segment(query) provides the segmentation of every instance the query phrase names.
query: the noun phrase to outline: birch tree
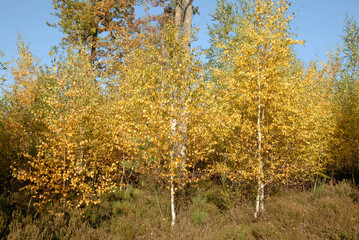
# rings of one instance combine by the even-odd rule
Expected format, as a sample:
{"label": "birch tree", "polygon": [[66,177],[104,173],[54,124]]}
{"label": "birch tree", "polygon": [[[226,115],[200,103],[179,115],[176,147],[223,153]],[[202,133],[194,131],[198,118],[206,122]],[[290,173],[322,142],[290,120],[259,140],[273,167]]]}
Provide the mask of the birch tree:
{"label": "birch tree", "polygon": [[302,42],[293,39],[293,35],[289,31],[289,24],[292,17],[287,15],[288,4],[284,1],[256,0],[243,5],[245,12],[242,16],[238,31],[241,40],[239,46],[234,50],[229,48],[238,39],[232,38],[226,43],[220,43],[215,47],[223,49],[223,56],[219,58],[231,68],[212,67],[213,76],[222,87],[215,87],[216,97],[215,103],[217,107],[222,131],[225,131],[224,137],[229,145],[226,151],[225,157],[218,167],[224,171],[229,172],[229,178],[233,181],[243,181],[256,182],[257,187],[255,219],[257,219],[264,210],[265,185],[276,182],[284,182],[292,177],[298,171],[306,160],[299,157],[301,151],[306,138],[299,133],[306,128],[301,122],[303,111],[300,95],[303,86],[301,69],[293,70],[292,66],[295,61],[292,47]]}
{"label": "birch tree", "polygon": [[42,94],[40,86],[41,82],[40,74],[42,67],[39,60],[30,52],[29,46],[25,44],[20,36],[17,44],[18,48],[18,57],[15,61],[14,66],[10,68],[11,76],[14,80],[14,84],[10,85],[10,90],[5,92],[5,98],[7,102],[7,117],[6,128],[11,132],[11,136],[8,140],[15,146],[13,150],[17,153],[17,157],[13,161],[12,165],[16,167],[20,166],[27,167],[27,161],[37,153],[36,146],[42,139],[42,134],[45,128],[41,117],[36,115],[36,112],[41,108],[42,102],[41,98]]}
{"label": "birch tree", "polygon": [[[358,103],[359,97],[359,87],[358,83],[359,75],[359,28],[355,20],[352,18],[347,17],[344,24],[344,33],[342,37],[343,43],[343,47],[340,52],[342,54],[341,58],[337,60],[340,64],[337,70],[337,75],[335,79],[335,85],[336,91],[334,101],[334,106],[336,110],[336,127],[335,136],[336,142],[333,146],[333,155],[336,167],[332,165],[332,170],[336,168],[337,174],[350,175],[355,184],[355,172],[358,172],[358,168],[359,150],[358,152],[359,134],[358,130],[359,124],[358,111],[359,107]],[[330,68],[327,71],[329,76],[331,73]]]}
{"label": "birch tree", "polygon": [[[52,67],[43,73],[39,72],[32,73],[35,78],[30,82],[37,82],[38,94],[35,99],[42,104],[31,112],[35,120],[40,119],[44,129],[38,129],[32,126],[30,133],[34,132],[40,137],[33,143],[34,153],[24,150],[20,151],[26,156],[27,166],[15,165],[14,174],[18,179],[29,182],[24,189],[28,189],[35,199],[35,203],[42,205],[54,200],[58,200],[69,207],[92,203],[98,203],[99,196],[103,193],[112,189],[118,181],[118,169],[109,144],[110,139],[104,123],[104,115],[107,111],[101,108],[103,95],[101,91],[100,84],[84,50],[81,54],[75,52],[82,52],[77,49],[68,48],[65,57],[59,57]],[[23,95],[30,94],[32,89],[22,88]],[[31,75],[25,72],[23,78],[28,80]],[[20,87],[21,83],[15,83],[14,89]],[[17,70],[13,69],[14,74],[24,69],[20,68]]]}
{"label": "birch tree", "polygon": [[[185,87],[178,88],[174,85],[172,96],[172,107],[174,112],[173,119],[170,120],[171,130],[173,138],[172,144],[173,149],[171,155],[172,162],[176,162],[180,159],[181,176],[186,169],[186,160],[188,128],[188,103],[190,90],[190,86],[185,83],[191,82],[190,69],[191,63],[189,62],[185,65],[187,65],[188,70],[184,71],[181,77]],[[174,24],[175,28],[175,40],[174,44],[178,45],[184,49],[186,55],[190,55],[190,50],[192,34],[192,24],[193,6],[192,4],[193,0],[176,0],[175,3]],[[171,208],[172,220],[171,225],[174,226],[176,217],[175,212],[175,188],[176,188],[174,180],[175,176],[170,175],[171,183]],[[169,57],[168,61],[172,62],[171,55],[166,55]],[[162,49],[165,53],[169,49]],[[181,69],[180,65],[176,66]],[[177,103],[181,103],[178,106]]]}

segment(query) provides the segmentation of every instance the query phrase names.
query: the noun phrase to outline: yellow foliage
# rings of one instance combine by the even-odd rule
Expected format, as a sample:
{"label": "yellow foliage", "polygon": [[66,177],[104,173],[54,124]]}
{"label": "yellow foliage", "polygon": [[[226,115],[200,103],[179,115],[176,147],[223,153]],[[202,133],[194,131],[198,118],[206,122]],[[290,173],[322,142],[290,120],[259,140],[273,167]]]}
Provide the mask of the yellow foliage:
{"label": "yellow foliage", "polygon": [[215,97],[212,101],[212,112],[215,123],[218,146],[224,151],[221,157],[221,161],[213,165],[213,170],[218,172],[229,171],[233,178],[242,181],[257,179],[266,184],[277,181],[284,182],[291,179],[310,177],[319,170],[318,157],[307,158],[302,154],[305,148],[309,156],[314,151],[309,151],[309,141],[315,133],[307,126],[317,119],[309,118],[308,113],[302,102],[305,90],[305,83],[302,79],[303,71],[299,66],[297,70],[291,66],[296,63],[292,49],[293,45],[303,43],[294,39],[289,32],[289,23],[291,19],[286,13],[288,6],[271,0],[255,0],[249,14],[243,20],[243,31],[245,41],[235,51],[233,57],[227,60],[232,67],[232,71],[218,69],[214,69],[214,78],[219,79],[223,87],[214,86]]}

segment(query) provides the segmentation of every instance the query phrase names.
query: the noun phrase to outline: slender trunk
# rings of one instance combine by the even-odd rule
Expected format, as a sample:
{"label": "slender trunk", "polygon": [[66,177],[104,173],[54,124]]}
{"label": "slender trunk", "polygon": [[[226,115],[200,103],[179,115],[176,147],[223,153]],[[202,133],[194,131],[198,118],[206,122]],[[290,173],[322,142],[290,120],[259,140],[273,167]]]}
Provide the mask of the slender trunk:
{"label": "slender trunk", "polygon": [[178,145],[178,155],[181,160],[181,164],[180,169],[182,177],[183,177],[185,171],[186,163],[187,140],[187,123],[188,119],[187,114],[187,105],[183,102],[185,102],[186,96],[182,96],[181,103],[183,105],[180,110],[179,123],[179,132],[181,137],[180,141],[181,141]]}
{"label": "slender trunk", "polygon": [[262,149],[262,126],[261,117],[262,113],[261,92],[261,76],[259,66],[259,59],[258,62],[257,68],[258,76],[258,110],[257,121],[258,143],[258,152],[257,156],[258,160],[258,174],[257,178],[258,182],[258,186],[256,202],[256,210],[254,216],[256,220],[264,210],[264,178],[262,157],[261,153]]}
{"label": "slender trunk", "polygon": [[316,179],[315,180],[313,192],[316,192],[318,181],[318,175],[316,175]]}
{"label": "slender trunk", "polygon": [[[187,89],[182,89],[183,93],[178,93],[178,89],[173,89],[172,97],[173,105],[172,104],[173,114],[174,118],[171,120],[171,128],[172,134],[174,141],[173,141],[171,161],[176,161],[181,160],[180,169],[181,173],[184,174],[186,163],[186,158],[187,126],[187,108],[186,104],[187,94]],[[190,41],[191,37],[192,17],[192,0],[176,0],[175,19],[175,24],[177,28],[176,42],[180,40],[181,32],[181,23],[182,25],[182,38],[186,41],[184,45],[185,50],[190,54]],[[171,213],[172,217],[171,226],[174,226],[176,220],[175,207],[175,200],[174,177],[172,172],[171,179]],[[184,81],[188,77],[187,70],[183,77]],[[179,102],[181,106],[176,106],[175,102]]]}
{"label": "slender trunk", "polygon": [[123,182],[124,182],[125,170],[125,164],[124,166],[125,157],[123,153],[122,166],[122,172],[120,182],[120,190],[122,190],[122,186],[124,185]]}
{"label": "slender trunk", "polygon": [[254,216],[256,220],[261,214],[264,210],[264,192],[263,165],[261,153],[262,136],[261,135],[261,115],[260,117],[261,109],[261,100],[259,95],[258,116],[257,126],[258,134],[258,164],[259,166],[257,180],[258,178],[258,185],[256,203],[256,210]]}
{"label": "slender trunk", "polygon": [[353,166],[352,168],[352,177],[353,185],[355,186],[356,185],[355,176],[355,171]]}
{"label": "slender trunk", "polygon": [[78,170],[78,174],[81,174],[81,171],[84,170],[84,148],[82,144],[83,144],[84,138],[84,131],[82,127],[80,127],[80,145],[79,156],[80,154],[79,159],[80,159],[79,163],[77,163]]}
{"label": "slender trunk", "polygon": [[65,176],[66,168],[66,147],[64,143],[63,150],[63,169],[64,167],[63,174],[63,187],[62,185],[63,189],[63,193],[65,193],[65,184],[66,180]]}
{"label": "slender trunk", "polygon": [[[63,147],[63,174],[62,178],[63,176],[63,181],[62,190],[63,196],[61,197],[65,196],[66,182],[66,157],[67,159],[66,146],[64,142]],[[66,202],[63,197],[63,203],[65,207]]]}
{"label": "slender trunk", "polygon": [[172,219],[171,222],[171,226],[174,226],[175,224],[176,219],[175,206],[175,197],[174,180],[172,174],[171,177],[171,181],[170,185],[171,189],[171,215]]}
{"label": "slender trunk", "polygon": [[97,55],[97,41],[96,43],[98,36],[98,29],[96,29],[96,32],[91,36],[92,38],[91,46],[90,61],[92,67],[95,67],[95,65],[97,58],[96,53]]}
{"label": "slender trunk", "polygon": [[[171,113],[173,116],[169,121],[171,136],[171,142],[170,161],[173,162],[178,159],[177,155],[177,142],[176,138],[177,134],[177,127],[178,125],[176,117],[174,115],[175,111],[176,93],[175,95],[176,90],[171,88],[171,95],[172,101],[170,105],[171,107]],[[174,177],[173,175],[175,171],[172,169],[170,169],[171,173],[170,180],[171,216],[171,226],[174,226],[176,221],[175,204],[175,194]],[[176,0],[176,5],[175,9],[174,22],[177,29],[176,37],[176,41],[178,41],[180,36],[181,19],[182,13],[182,0]],[[165,43],[163,39],[161,39],[162,55],[164,68],[168,69],[168,64],[171,60],[166,47]],[[163,81],[161,81],[160,92],[164,89]],[[166,12],[166,0],[164,3],[164,12]]]}
{"label": "slender trunk", "polygon": [[255,220],[258,219],[258,218],[264,210],[264,185],[263,181],[258,181],[258,185],[256,201],[256,210],[254,216]]}
{"label": "slender trunk", "polygon": [[[172,147],[170,155],[171,162],[177,161],[178,157],[178,152],[177,139],[177,122],[176,118],[172,118],[170,124],[172,139],[171,141]],[[171,222],[171,226],[175,225],[176,218],[175,207],[175,202],[174,200],[175,196],[174,181],[174,177],[175,169],[170,169],[171,173],[170,180],[170,188],[171,194],[170,192],[171,202],[171,215],[172,219]],[[174,107],[174,103],[172,103],[172,113],[174,113]],[[173,97],[173,101],[175,101],[175,96],[171,96]]]}

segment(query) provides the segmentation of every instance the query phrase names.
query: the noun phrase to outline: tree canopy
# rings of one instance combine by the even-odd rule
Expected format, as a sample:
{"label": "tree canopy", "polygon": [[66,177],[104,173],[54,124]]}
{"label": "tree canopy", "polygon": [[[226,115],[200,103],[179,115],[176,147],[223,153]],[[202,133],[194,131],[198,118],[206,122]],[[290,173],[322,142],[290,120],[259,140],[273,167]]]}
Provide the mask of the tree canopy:
{"label": "tree canopy", "polygon": [[[259,218],[265,207],[264,202],[268,192],[279,187],[305,187],[325,177],[349,178],[355,183],[358,176],[359,112],[359,28],[353,17],[346,17],[343,30],[343,47],[328,52],[327,60],[320,62],[316,60],[306,65],[296,55],[294,46],[302,43],[290,27],[293,16],[289,11],[290,2],[283,0],[218,1],[209,27],[210,47],[203,51],[191,50],[191,43],[195,38],[192,15],[198,11],[193,5],[196,1],[184,0],[168,1],[82,0],[53,0],[55,14],[60,20],[54,25],[65,34],[61,47],[62,51],[53,52],[53,62],[45,65],[32,54],[27,44],[20,37],[18,41],[18,55],[12,66],[0,61],[0,70],[7,70],[13,82],[1,95],[0,108],[0,181],[13,184],[31,196],[34,203],[41,207],[55,200],[70,208],[80,208],[86,205],[99,203],[103,194],[128,187],[129,181],[139,185],[142,178],[152,178],[165,189],[169,188],[171,199],[171,225],[175,225],[178,197],[190,187],[208,181],[219,181],[224,189],[239,188],[256,203],[255,219]],[[149,15],[136,17],[136,4],[147,4]],[[151,8],[163,6],[163,14],[151,15]],[[204,63],[201,53],[206,55],[208,61]]]}

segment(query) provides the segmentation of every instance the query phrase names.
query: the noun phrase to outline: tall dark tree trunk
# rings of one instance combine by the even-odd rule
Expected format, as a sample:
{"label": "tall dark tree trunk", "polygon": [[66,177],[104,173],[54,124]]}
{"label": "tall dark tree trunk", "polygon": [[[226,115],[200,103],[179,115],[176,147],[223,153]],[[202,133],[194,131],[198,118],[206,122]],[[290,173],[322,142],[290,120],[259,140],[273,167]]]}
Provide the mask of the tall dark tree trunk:
{"label": "tall dark tree trunk", "polygon": [[192,22],[193,8],[192,4],[193,0],[184,0],[183,3],[183,30],[182,35],[183,33],[183,38],[186,39],[185,48],[188,52],[190,51],[190,47],[192,32]]}

